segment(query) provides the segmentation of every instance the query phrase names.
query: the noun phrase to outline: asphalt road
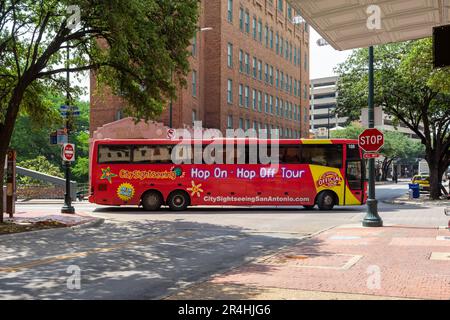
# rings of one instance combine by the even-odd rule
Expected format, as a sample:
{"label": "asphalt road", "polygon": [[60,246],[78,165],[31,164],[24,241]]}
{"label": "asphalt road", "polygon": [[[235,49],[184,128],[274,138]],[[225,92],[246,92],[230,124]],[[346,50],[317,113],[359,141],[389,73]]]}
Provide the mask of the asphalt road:
{"label": "asphalt road", "polygon": [[[122,208],[100,207],[85,203],[76,203],[77,211],[89,212],[95,216],[105,218],[105,223],[98,228],[53,231],[38,235],[32,234],[0,238],[0,299],[157,299],[173,293],[186,286],[244,263],[259,256],[297,242],[300,238],[333,226],[351,223],[359,223],[365,214],[365,207],[341,207],[329,212],[296,208],[198,208],[175,214],[167,210],[149,214],[137,208]],[[377,186],[378,199],[382,201],[391,199],[405,193],[408,186],[402,185]],[[380,213],[390,213],[388,219],[402,220],[402,208],[380,202]],[[19,204],[17,210],[42,210],[57,211],[62,204]],[[79,270],[80,278],[75,277]]]}

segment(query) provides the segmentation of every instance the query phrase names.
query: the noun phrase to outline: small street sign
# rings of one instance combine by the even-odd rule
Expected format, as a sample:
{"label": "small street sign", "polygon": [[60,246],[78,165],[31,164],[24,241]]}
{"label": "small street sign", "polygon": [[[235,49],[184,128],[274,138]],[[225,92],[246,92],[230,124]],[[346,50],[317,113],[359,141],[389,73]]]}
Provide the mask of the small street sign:
{"label": "small street sign", "polygon": [[71,162],[75,161],[75,144],[65,143],[62,148],[62,157],[63,161]]}
{"label": "small street sign", "polygon": [[382,155],[378,153],[365,153],[363,157],[365,158],[363,159],[371,159],[378,158]]}
{"label": "small street sign", "polygon": [[382,132],[375,128],[370,128],[372,129],[366,129],[359,137],[359,144],[360,148],[364,150],[366,152],[373,153],[377,152],[383,147],[384,143],[384,136]]}

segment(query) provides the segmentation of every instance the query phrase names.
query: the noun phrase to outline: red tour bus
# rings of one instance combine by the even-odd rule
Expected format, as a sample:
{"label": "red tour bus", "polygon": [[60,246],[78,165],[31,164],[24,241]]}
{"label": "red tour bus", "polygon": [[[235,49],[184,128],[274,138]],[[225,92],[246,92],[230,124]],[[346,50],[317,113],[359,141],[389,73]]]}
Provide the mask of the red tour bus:
{"label": "red tour bus", "polygon": [[[330,210],[337,205],[361,205],[367,201],[367,184],[365,178],[365,162],[362,158],[362,152],[356,140],[276,140],[278,164],[267,164],[259,160],[255,162],[248,161],[253,153],[253,147],[264,143],[269,151],[275,140],[240,139],[200,140],[191,140],[187,144],[177,140],[94,140],[90,168],[90,202],[102,205],[140,205],[146,210],[158,210],[163,204],[176,211],[184,210],[189,206],[209,205],[220,206],[303,206],[310,209],[317,205],[322,210]],[[221,146],[222,149],[212,151],[216,163],[202,161],[198,162],[190,161],[198,152],[203,153],[212,145]],[[183,159],[184,163],[176,164],[173,160]]]}

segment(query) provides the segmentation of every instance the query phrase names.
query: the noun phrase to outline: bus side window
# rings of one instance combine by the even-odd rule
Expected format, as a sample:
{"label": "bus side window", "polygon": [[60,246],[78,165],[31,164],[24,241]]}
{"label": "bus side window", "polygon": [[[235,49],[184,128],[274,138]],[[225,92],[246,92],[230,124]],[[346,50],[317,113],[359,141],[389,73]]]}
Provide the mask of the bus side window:
{"label": "bus side window", "polygon": [[300,149],[299,146],[295,145],[287,145],[283,146],[280,146],[280,163],[291,164],[297,164],[301,163],[300,153]]}
{"label": "bus side window", "polygon": [[131,154],[129,146],[117,145],[100,145],[98,149],[98,164],[119,163],[127,163],[131,162]]}

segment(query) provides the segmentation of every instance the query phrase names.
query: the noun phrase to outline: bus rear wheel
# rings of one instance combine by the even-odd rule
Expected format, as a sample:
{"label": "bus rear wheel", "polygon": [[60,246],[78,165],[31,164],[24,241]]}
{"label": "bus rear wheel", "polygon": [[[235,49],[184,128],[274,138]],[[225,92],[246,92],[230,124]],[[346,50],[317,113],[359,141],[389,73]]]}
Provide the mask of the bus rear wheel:
{"label": "bus rear wheel", "polygon": [[169,196],[167,200],[167,204],[172,211],[182,211],[186,210],[190,203],[190,199],[188,194],[184,191],[180,190],[177,190],[172,192]]}
{"label": "bus rear wheel", "polygon": [[142,205],[145,211],[155,211],[160,209],[163,203],[163,198],[161,194],[159,192],[155,191],[149,191],[144,194],[142,198]]}
{"label": "bus rear wheel", "polygon": [[330,192],[326,191],[321,193],[320,193],[317,199],[317,204],[320,210],[328,211],[333,209],[333,208],[336,204],[336,200],[334,194]]}

